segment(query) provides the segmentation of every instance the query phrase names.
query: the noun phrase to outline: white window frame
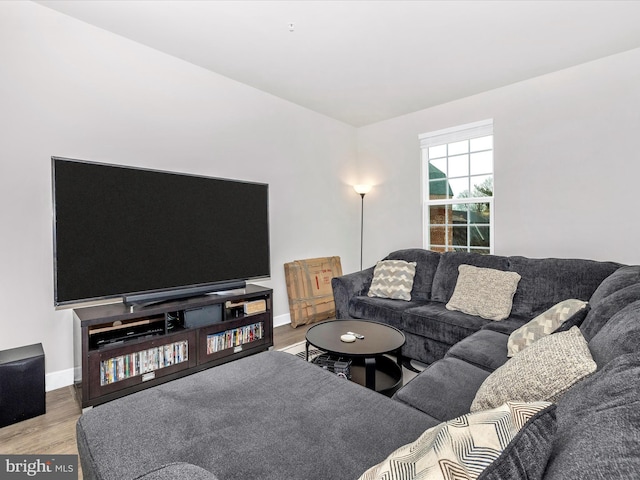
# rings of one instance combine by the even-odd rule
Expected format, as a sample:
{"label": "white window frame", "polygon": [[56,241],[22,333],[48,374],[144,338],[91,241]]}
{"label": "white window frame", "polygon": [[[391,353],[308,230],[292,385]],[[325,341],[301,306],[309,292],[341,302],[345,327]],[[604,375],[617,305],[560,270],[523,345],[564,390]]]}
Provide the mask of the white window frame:
{"label": "white window frame", "polygon": [[[431,206],[482,203],[489,203],[489,253],[494,254],[494,226],[495,220],[494,209],[495,187],[495,177],[493,155],[492,156],[491,174],[494,179],[493,196],[461,198],[439,199],[430,199],[429,184],[429,157],[428,152],[430,147],[462,141],[485,136],[493,135],[493,119],[485,120],[423,134],[419,135],[419,139],[421,151],[421,185],[423,224],[423,242],[424,248],[430,248],[431,244],[430,231],[430,218],[429,214]],[[475,251],[467,245],[467,251]],[[494,146],[491,152],[496,152]],[[455,248],[463,248],[459,246]]]}

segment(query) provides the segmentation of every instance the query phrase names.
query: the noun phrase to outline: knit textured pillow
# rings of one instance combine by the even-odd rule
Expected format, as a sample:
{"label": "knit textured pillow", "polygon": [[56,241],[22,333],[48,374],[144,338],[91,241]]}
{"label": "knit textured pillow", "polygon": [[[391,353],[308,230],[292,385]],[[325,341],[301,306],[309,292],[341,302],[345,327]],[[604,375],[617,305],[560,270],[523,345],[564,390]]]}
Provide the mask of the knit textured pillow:
{"label": "knit textured pillow", "polygon": [[459,274],[453,294],[445,307],[449,310],[454,310],[492,320],[502,320],[507,318],[510,314],[516,289],[521,277],[518,273],[478,267],[463,264],[458,267]]}
{"label": "knit textured pillow", "polygon": [[596,371],[597,366],[591,354],[586,341],[578,327],[572,327],[569,331],[557,333],[542,338],[509,360],[487,377],[478,390],[470,408],[471,412],[493,408],[507,401],[544,401],[555,402],[570,388],[577,382]]}
{"label": "knit textured pillow", "polygon": [[359,480],[408,480],[415,479],[452,480],[474,480],[501,455],[511,441],[532,417],[552,404],[545,402],[526,403],[520,402],[508,402],[498,408],[465,415],[435,426],[427,430],[415,441],[401,447],[391,454],[381,463],[372,467],[361,476]]}
{"label": "knit textured pillow", "polygon": [[510,357],[523,350],[539,339],[552,333],[564,322],[586,306],[587,302],[576,299],[569,299],[562,301],[550,308],[510,334],[507,344],[508,352],[507,356]]}
{"label": "knit textured pillow", "polygon": [[377,262],[372,282],[368,292],[368,297],[377,297],[410,301],[417,263],[400,260],[385,260]]}

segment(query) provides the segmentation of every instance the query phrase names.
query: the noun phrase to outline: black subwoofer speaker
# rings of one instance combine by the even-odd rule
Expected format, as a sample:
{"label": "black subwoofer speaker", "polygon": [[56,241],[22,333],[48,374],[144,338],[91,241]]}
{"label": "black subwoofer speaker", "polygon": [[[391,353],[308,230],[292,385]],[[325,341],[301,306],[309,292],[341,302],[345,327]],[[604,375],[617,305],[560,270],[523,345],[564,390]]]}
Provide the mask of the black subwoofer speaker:
{"label": "black subwoofer speaker", "polygon": [[0,351],[0,428],[30,418],[44,414],[46,409],[45,402],[45,358],[42,344],[35,344],[22,347]]}

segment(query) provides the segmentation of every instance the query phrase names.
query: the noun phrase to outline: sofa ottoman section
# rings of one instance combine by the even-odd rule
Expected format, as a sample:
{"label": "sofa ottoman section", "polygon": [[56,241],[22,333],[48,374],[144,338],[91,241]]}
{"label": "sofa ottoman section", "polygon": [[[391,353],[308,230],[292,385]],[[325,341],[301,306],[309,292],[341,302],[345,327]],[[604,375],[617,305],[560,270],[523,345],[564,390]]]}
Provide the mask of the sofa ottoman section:
{"label": "sofa ottoman section", "polygon": [[490,375],[490,372],[453,357],[449,357],[432,364],[398,391],[392,398],[426,413],[440,421],[446,421],[468,413],[477,391],[486,378]]}

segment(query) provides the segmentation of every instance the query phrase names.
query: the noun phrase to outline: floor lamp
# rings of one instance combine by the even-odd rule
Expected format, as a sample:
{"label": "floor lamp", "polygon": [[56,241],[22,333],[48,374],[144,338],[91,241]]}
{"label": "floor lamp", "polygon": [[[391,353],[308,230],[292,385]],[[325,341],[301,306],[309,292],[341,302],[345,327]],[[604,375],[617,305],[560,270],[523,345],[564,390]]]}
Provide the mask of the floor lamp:
{"label": "floor lamp", "polygon": [[363,222],[364,198],[365,194],[371,190],[372,186],[370,185],[361,184],[359,185],[354,185],[353,187],[356,192],[361,196],[361,231],[360,260],[360,265],[361,271],[363,266]]}

